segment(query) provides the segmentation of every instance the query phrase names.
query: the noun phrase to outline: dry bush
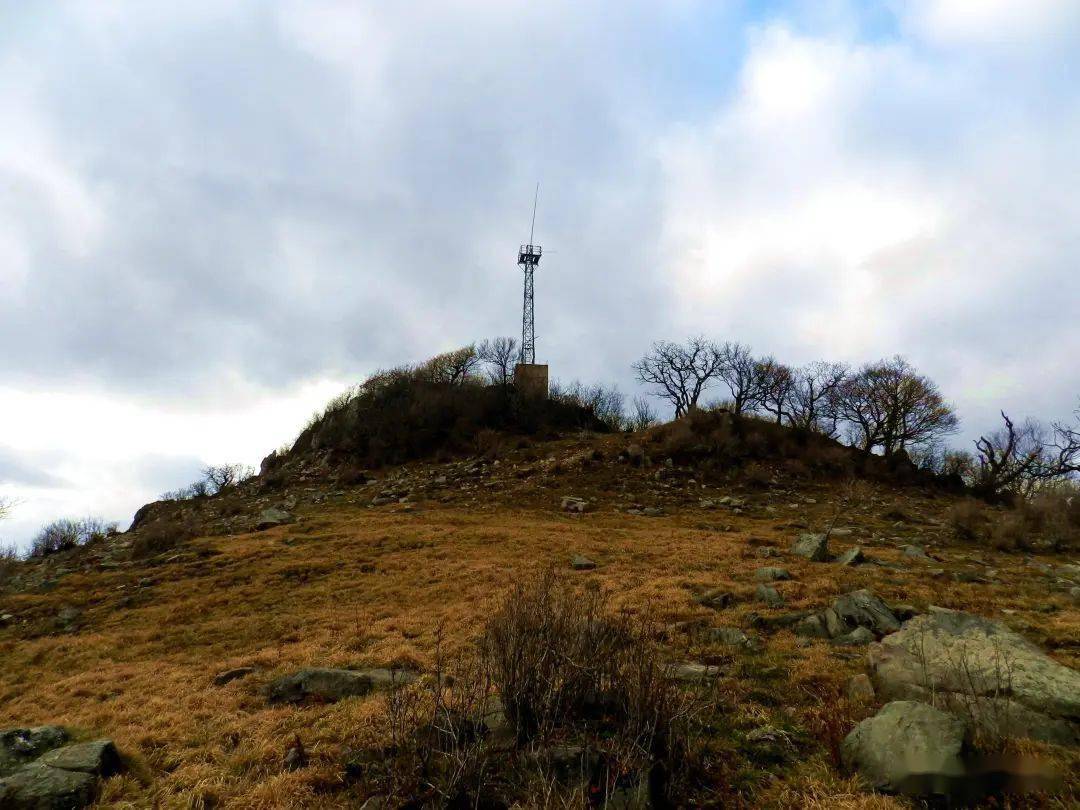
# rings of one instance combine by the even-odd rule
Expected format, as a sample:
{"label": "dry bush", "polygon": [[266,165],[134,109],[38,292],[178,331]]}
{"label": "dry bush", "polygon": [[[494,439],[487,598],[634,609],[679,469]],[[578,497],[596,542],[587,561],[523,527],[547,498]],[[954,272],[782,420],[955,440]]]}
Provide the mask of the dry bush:
{"label": "dry bush", "polygon": [[48,524],[42,528],[32,541],[29,553],[31,557],[42,557],[99,541],[116,532],[116,525],[95,517],[88,517],[80,520],[60,519]]}
{"label": "dry bush", "polygon": [[199,535],[198,525],[189,517],[163,517],[138,529],[132,542],[131,551],[133,557],[140,559],[151,557],[173,549],[179,545]]}
{"label": "dry bush", "polygon": [[16,546],[5,544],[0,544],[0,586],[2,586],[14,576],[20,565],[21,561],[21,557]]}
{"label": "dry bush", "polygon": [[958,502],[951,507],[947,514],[947,520],[949,525],[958,537],[965,540],[975,540],[983,536],[989,522],[986,506],[977,500],[968,498]]}

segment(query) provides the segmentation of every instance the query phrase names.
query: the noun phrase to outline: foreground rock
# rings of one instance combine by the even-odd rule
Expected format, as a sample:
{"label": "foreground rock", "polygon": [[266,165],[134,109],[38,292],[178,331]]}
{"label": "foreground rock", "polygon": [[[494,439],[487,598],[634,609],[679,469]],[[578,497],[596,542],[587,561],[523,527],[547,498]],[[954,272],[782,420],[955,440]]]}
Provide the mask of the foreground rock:
{"label": "foreground rock", "polygon": [[1049,658],[1041,650],[1001,623],[967,613],[941,610],[911,619],[903,628],[872,647],[869,654],[870,671],[878,692],[887,699],[933,699],[935,704],[970,718],[980,731],[995,736],[1025,736],[1066,745],[1080,742],[1080,673]]}
{"label": "foreground rock", "polygon": [[363,697],[379,689],[388,689],[397,684],[410,683],[416,679],[416,674],[402,670],[379,669],[353,670],[322,668],[307,668],[271,682],[266,689],[267,701],[273,704],[315,702],[329,703],[352,697]]}
{"label": "foreground rock", "polygon": [[584,556],[576,553],[571,559],[571,568],[575,570],[592,570],[597,567],[595,562]]}
{"label": "foreground rock", "polygon": [[856,770],[877,789],[895,791],[908,782],[911,777],[932,774],[951,774],[962,770],[961,754],[965,745],[966,732],[964,721],[925,704],[912,701],[895,701],[886,705],[874,716],[859,723],[841,744],[841,758],[846,767]]}
{"label": "foreground rock", "polygon": [[13,729],[0,732],[0,807],[12,810],[72,810],[90,805],[97,795],[99,779],[117,772],[120,767],[120,758],[113,742],[107,739],[67,745],[68,734],[62,727],[46,726],[29,729]]}
{"label": "foreground rock", "polygon": [[900,629],[901,622],[888,606],[870,590],[861,589],[838,597],[832,606],[821,612],[801,619],[794,627],[796,634],[813,638],[832,639],[838,643],[855,645],[866,644]]}
{"label": "foreground rock", "polygon": [[828,537],[824,534],[804,533],[794,542],[791,549],[792,553],[816,562],[824,562],[830,559],[828,548]]}

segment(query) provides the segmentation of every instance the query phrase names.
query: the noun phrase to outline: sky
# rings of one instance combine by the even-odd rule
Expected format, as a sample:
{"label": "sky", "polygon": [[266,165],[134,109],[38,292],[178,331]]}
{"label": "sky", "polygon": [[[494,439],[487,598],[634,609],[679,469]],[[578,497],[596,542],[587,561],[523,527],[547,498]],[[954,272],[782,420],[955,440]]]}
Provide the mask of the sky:
{"label": "sky", "polygon": [[995,425],[1000,408],[1017,417],[1069,418],[1080,395],[1080,5],[1073,0],[772,0],[768,2],[592,0],[241,0],[0,2],[0,494],[19,502],[0,539],[22,545],[47,520],[93,514],[126,525],[137,506],[194,480],[204,464],[258,460],[295,437],[309,415],[334,394],[372,372],[490,336],[520,334],[521,277],[515,250],[527,236],[535,183],[541,183],[536,239],[545,249],[536,280],[537,358],[559,379],[617,384],[627,394],[639,393],[629,366],[654,340],[699,334],[742,342],[794,365],[824,358],[856,364],[900,353],[937,382],[962,417],[959,447]]}

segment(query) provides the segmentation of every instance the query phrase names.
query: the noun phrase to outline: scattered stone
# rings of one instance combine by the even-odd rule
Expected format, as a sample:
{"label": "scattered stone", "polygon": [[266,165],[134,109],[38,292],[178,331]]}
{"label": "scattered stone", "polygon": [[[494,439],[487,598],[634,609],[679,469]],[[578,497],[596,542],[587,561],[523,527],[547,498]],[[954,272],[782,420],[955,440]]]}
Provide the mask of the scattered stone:
{"label": "scattered stone", "polygon": [[652,517],[656,517],[664,515],[664,510],[662,508],[654,507],[647,507],[641,510],[644,516]]}
{"label": "scattered stone", "polygon": [[254,673],[256,668],[247,666],[234,668],[218,673],[213,680],[215,686],[223,686],[235,680],[245,677]]}
{"label": "scattered stone", "polygon": [[792,553],[806,558],[816,562],[821,562],[829,560],[828,539],[826,534],[804,533],[794,542],[791,549]]}
{"label": "scattered stone", "polygon": [[684,663],[675,667],[673,675],[676,680],[683,682],[697,682],[714,679],[721,674],[721,670],[719,666],[696,663]]}
{"label": "scattered stone", "polygon": [[308,701],[330,703],[351,697],[363,697],[378,689],[387,689],[396,684],[413,682],[417,676],[409,671],[384,669],[352,670],[325,668],[307,668],[272,681],[266,689],[266,695],[269,703],[302,703]]}
{"label": "scattered stone", "polygon": [[829,634],[824,623],[820,617],[816,615],[811,615],[799,620],[794,626],[794,631],[796,635],[811,638],[829,638]]}
{"label": "scattered stone", "polygon": [[575,554],[571,559],[571,568],[575,570],[592,570],[596,568],[597,564],[589,558],[579,554]]}
{"label": "scattered stone", "polygon": [[1037,647],[1000,622],[962,612],[931,608],[931,613],[911,619],[904,628],[871,647],[868,659],[876,688],[886,699],[934,699],[936,704],[970,716],[978,728],[991,735],[1025,736],[1061,744],[1074,744],[1080,741],[1080,673],[1051,659]]}
{"label": "scattered stone", "polygon": [[836,562],[842,566],[851,566],[859,564],[865,561],[864,555],[860,546],[855,546],[843,553],[837,558]]}
{"label": "scattered stone", "polygon": [[756,597],[768,607],[773,608],[777,608],[783,606],[785,601],[776,588],[765,584],[759,584],[756,590]]}
{"label": "scattered stone", "polygon": [[791,580],[791,575],[786,569],[778,567],[763,567],[756,570],[754,576],[757,581],[762,582]]}
{"label": "scattered stone", "polygon": [[849,536],[853,534],[853,530],[850,528],[835,528],[829,531],[829,535],[832,537],[844,537]]}
{"label": "scattered stone", "polygon": [[862,627],[868,628],[877,636],[882,636],[899,630],[901,626],[900,622],[885,603],[870,590],[861,589],[844,595],[837,599],[832,608],[847,628]]}
{"label": "scattered stone", "polygon": [[749,637],[741,629],[730,627],[719,627],[710,629],[710,637],[713,642],[724,646],[750,648],[755,646],[753,640]]}
{"label": "scattered stone", "polygon": [[294,522],[294,517],[288,512],[282,509],[273,507],[263,510],[260,514],[256,524],[256,530],[261,531]]}
{"label": "scattered stone", "polygon": [[872,683],[868,675],[864,673],[859,673],[851,678],[848,682],[846,689],[847,697],[854,702],[868,704],[873,703],[876,699],[876,694]]}
{"label": "scattered stone", "polygon": [[865,627],[858,627],[849,633],[833,638],[835,644],[847,646],[865,646],[877,640],[874,633]]}
{"label": "scattered stone", "polygon": [[589,510],[590,506],[589,502],[584,499],[571,496],[564,496],[561,502],[561,510],[573,513],[583,513]]}
{"label": "scattered stone", "polygon": [[913,545],[902,545],[900,549],[904,557],[922,562],[931,562],[932,559],[921,546]]}
{"label": "scattered stone", "polygon": [[734,600],[733,594],[727,591],[720,589],[711,589],[694,597],[694,602],[703,606],[716,610],[724,609],[730,606]]}
{"label": "scattered stone", "polygon": [[856,769],[877,789],[896,790],[904,780],[915,774],[954,773],[961,768],[960,756],[965,746],[965,725],[961,720],[923,703],[911,701],[897,701],[886,704],[875,716],[860,722],[844,740],[841,746],[841,758],[846,767]]}

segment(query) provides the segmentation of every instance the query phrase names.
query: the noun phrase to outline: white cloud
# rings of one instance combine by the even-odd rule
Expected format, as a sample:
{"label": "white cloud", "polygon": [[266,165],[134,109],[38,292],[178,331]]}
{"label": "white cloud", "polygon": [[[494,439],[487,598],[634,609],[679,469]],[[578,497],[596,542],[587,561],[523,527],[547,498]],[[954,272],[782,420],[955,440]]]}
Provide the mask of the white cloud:
{"label": "white cloud", "polygon": [[1080,21],[1080,6],[1073,0],[902,0],[895,5],[898,13],[919,34],[933,41],[944,44],[982,44],[1023,46],[1057,39]]}

